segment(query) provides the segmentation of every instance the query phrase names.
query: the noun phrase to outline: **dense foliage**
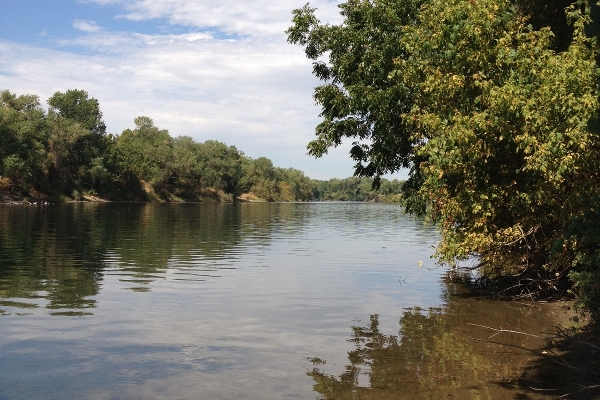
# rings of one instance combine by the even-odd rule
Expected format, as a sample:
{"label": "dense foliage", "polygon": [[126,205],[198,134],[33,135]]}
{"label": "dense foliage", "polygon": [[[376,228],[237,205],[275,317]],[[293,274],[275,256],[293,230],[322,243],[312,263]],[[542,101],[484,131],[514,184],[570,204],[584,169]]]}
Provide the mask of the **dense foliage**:
{"label": "dense foliage", "polygon": [[287,169],[274,167],[271,161],[265,157],[260,157],[257,159],[247,161],[243,183],[246,189],[257,197],[269,201],[306,201],[311,200],[311,191],[312,185],[311,180],[300,171],[291,168]]}
{"label": "dense foliage", "polygon": [[321,201],[365,201],[395,203],[399,203],[401,198],[401,193],[403,182],[396,179],[392,180],[380,179],[379,186],[376,190],[373,185],[374,180],[371,178],[352,177],[344,179],[331,179],[327,181],[313,181],[313,199]]}
{"label": "dense foliage", "polygon": [[350,200],[372,200],[380,194],[399,194],[400,184],[396,181],[392,187],[385,179],[380,191],[374,192],[367,187],[373,180],[350,178],[352,183],[341,188],[319,181],[312,180],[296,169],[275,167],[267,157],[251,159],[234,147],[214,140],[199,143],[186,136],[172,138],[167,130],[156,127],[151,117],[141,116],[134,119],[134,128],[125,130],[119,135],[107,135],[98,101],[81,90],[69,90],[64,93],[57,92],[48,101],[49,108],[47,112],[41,107],[38,97],[31,95],[18,96],[7,91],[0,91],[0,196],[17,199],[25,198],[54,200],[92,198],[97,197],[114,200],[211,201],[257,200],[268,201]]}
{"label": "dense foliage", "polygon": [[[354,139],[350,154],[356,162],[355,175],[379,178],[383,174],[396,171],[402,167],[409,167],[413,154],[414,141],[410,135],[410,129],[402,122],[401,113],[410,111],[412,103],[412,94],[409,88],[389,76],[395,67],[394,60],[406,56],[404,49],[398,45],[402,32],[402,27],[414,20],[423,0],[388,0],[375,2],[351,0],[340,5],[341,13],[346,19],[340,26],[322,25],[314,15],[314,9],[308,6],[294,11],[294,25],[287,31],[289,42],[304,45],[306,56],[314,61],[314,74],[325,83],[315,89],[314,97],[317,104],[321,105],[323,121],[316,128],[317,139],[308,144],[309,154],[322,157],[330,147],[339,145],[345,137]],[[325,63],[322,59],[326,54],[330,63]]]}
{"label": "dense foliage", "polygon": [[[320,23],[309,6],[294,11],[294,24],[288,31],[290,42],[305,45],[307,56],[315,61],[314,74],[328,83],[315,89],[315,99],[322,107],[323,123],[317,127],[317,140],[308,146],[317,157],[346,137],[368,140],[356,144],[350,156],[359,161],[367,159],[385,169],[357,167],[356,174],[376,177],[383,171],[410,166],[412,175],[406,184],[404,200],[408,211],[425,214],[438,223],[443,237],[436,254],[440,261],[452,265],[475,257],[478,269],[484,277],[511,281],[522,294],[560,290],[573,284],[580,299],[595,315],[600,315],[600,284],[598,214],[600,142],[597,119],[599,109],[597,25],[592,17],[598,8],[589,2],[485,0],[429,0],[418,3],[412,0],[350,0],[340,6],[344,20],[338,27]],[[402,93],[392,103],[371,94],[375,93]],[[393,43],[394,51],[382,52],[388,37]],[[379,148],[379,143],[406,144],[401,146],[391,145]],[[393,126],[389,125],[390,114],[396,118]],[[349,123],[359,118],[365,125]],[[362,154],[356,147],[370,150]],[[337,127],[326,132],[323,127]]]}
{"label": "dense foliage", "polygon": [[47,113],[41,106],[37,96],[29,95],[18,96],[7,91],[0,92],[0,193],[13,198],[45,198],[53,200],[99,196],[106,199],[131,200],[231,200],[246,190],[256,190],[267,181],[287,190],[283,195],[264,197],[269,200],[309,200],[311,191],[310,180],[299,170],[274,168],[270,160],[264,159],[270,164],[257,175],[255,166],[263,160],[252,160],[235,148],[214,140],[198,143],[188,137],[172,138],[167,130],[156,127],[150,118],[143,116],[134,119],[135,129],[127,129],[117,136],[107,134],[98,102],[81,89],[55,93],[48,101],[49,108]]}

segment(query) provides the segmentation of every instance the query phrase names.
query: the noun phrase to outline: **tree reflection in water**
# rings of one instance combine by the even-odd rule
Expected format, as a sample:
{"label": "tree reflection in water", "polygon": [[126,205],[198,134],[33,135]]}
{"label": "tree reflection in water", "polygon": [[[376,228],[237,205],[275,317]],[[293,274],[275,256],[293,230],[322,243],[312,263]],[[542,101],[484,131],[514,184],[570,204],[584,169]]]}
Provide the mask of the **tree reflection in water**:
{"label": "tree reflection in water", "polygon": [[[460,286],[447,284],[444,307],[425,310],[417,308],[404,310],[399,322],[400,327],[398,335],[380,332],[378,315],[371,315],[367,326],[353,326],[351,340],[356,349],[348,352],[349,363],[341,375],[328,374],[326,362],[317,358],[313,359],[314,369],[307,374],[315,380],[314,389],[324,399],[416,399],[420,398],[501,399],[521,399],[554,398],[572,388],[564,369],[540,367],[539,358],[532,350],[545,351],[546,339],[553,337],[556,322],[552,306],[545,304],[518,304],[514,302],[485,300],[472,297]],[[541,338],[504,332],[495,336],[492,343],[489,339],[493,332],[468,324],[476,324],[533,333]]]}
{"label": "tree reflection in water", "polygon": [[0,206],[0,315],[15,312],[19,315],[31,313],[34,309],[45,308],[52,315],[89,315],[97,305],[95,299],[107,274],[118,275],[121,282],[128,284],[134,292],[147,292],[154,281],[165,279],[168,270],[189,280],[193,277],[199,280],[216,277],[221,269],[234,268],[233,264],[245,249],[270,245],[274,214],[279,218],[290,218],[291,209],[222,204],[195,204],[78,203],[41,206]]}

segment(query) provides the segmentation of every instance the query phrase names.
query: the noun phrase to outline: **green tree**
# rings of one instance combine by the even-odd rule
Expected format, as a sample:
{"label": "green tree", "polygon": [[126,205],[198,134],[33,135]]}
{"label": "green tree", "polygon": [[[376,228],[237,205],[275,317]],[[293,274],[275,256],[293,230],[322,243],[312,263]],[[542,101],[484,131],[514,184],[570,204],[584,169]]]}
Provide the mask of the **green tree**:
{"label": "green tree", "polygon": [[181,136],[173,139],[173,154],[172,167],[179,181],[190,181],[189,184],[200,180],[202,175],[200,165],[198,162],[198,154],[200,145],[188,136]]}
{"label": "green tree", "polygon": [[247,158],[238,149],[215,140],[197,143],[190,137],[171,138],[167,130],[157,128],[151,118],[143,116],[134,119],[135,129],[127,129],[119,136],[107,135],[98,101],[89,97],[87,92],[80,90],[70,90],[56,93],[48,100],[49,109],[47,113],[41,108],[38,97],[33,95],[16,96],[8,91],[0,91],[0,194],[20,198],[52,195],[54,200],[64,197],[78,199],[87,195],[98,195],[107,199],[130,200],[198,201],[205,200],[230,201],[252,187],[263,196],[272,201],[310,200],[312,193],[312,183],[301,171],[274,167],[271,161],[264,157],[253,161]]}
{"label": "green tree", "polygon": [[39,98],[34,95],[25,95],[17,96],[6,90],[0,92],[0,177],[4,177],[0,189],[20,195],[28,195],[31,188],[43,190],[48,188],[47,183],[49,163],[49,158],[46,149],[47,145],[46,116],[40,105]]}
{"label": "green tree", "polygon": [[49,111],[60,115],[65,118],[78,122],[81,126],[89,131],[93,135],[102,137],[106,132],[106,127],[103,121],[98,100],[93,98],[89,98],[87,91],[74,89],[63,92],[57,92],[47,101],[50,107]]}
{"label": "green tree", "polygon": [[98,100],[89,97],[87,92],[82,90],[68,90],[64,92],[56,92],[48,101],[49,109],[47,118],[49,137],[49,146],[54,162],[54,172],[55,178],[61,191],[70,195],[73,190],[77,191],[94,189],[95,187],[109,184],[109,177],[104,158],[109,143],[106,136],[106,127],[103,121]]}
{"label": "green tree", "polygon": [[350,156],[358,162],[355,174],[378,177],[381,173],[411,166],[410,180],[404,185],[404,201],[409,211],[425,213],[438,222],[443,235],[436,253],[440,260],[450,264],[476,256],[481,271],[489,277],[515,276],[520,291],[558,289],[569,273],[580,293],[600,304],[597,283],[600,272],[596,262],[600,239],[593,227],[598,221],[600,143],[598,125],[598,27],[590,16],[599,9],[588,1],[481,0],[373,1],[350,0],[340,5],[343,21],[338,27],[319,23],[310,7],[293,11],[293,26],[287,31],[289,42],[304,45],[307,57],[314,60],[314,74],[328,83],[315,89],[315,101],[323,107],[323,121],[317,128],[318,139],[309,144],[310,153],[319,156],[346,138],[356,139]]}
{"label": "green tree", "polygon": [[244,176],[242,180],[242,186],[247,190],[259,198],[269,201],[308,201],[312,199],[313,191],[313,184],[310,178],[306,177],[303,172],[292,168],[285,168],[275,167],[270,159],[264,157],[260,157],[256,159],[247,159],[244,168]]}
{"label": "green tree", "polygon": [[312,183],[310,178],[306,177],[302,171],[291,168],[283,169],[285,168],[276,168],[282,182],[279,184],[282,189],[285,185],[285,189],[289,190],[290,195],[289,198],[290,201],[308,201],[312,199]]}
{"label": "green tree", "polygon": [[250,159],[246,165],[244,175],[244,183],[250,192],[254,193],[258,197],[270,201],[277,201],[278,195],[278,188],[275,169],[271,160],[265,157],[260,157],[254,160]]}
{"label": "green tree", "polygon": [[399,196],[401,197],[403,182],[396,180],[392,181],[382,178],[378,189],[374,189],[373,184],[374,180],[371,178],[350,177],[345,179],[331,179],[328,181],[323,181],[313,180],[313,195],[314,199],[322,201],[383,201],[398,202]]}
{"label": "green tree", "polygon": [[377,183],[381,175],[411,166],[414,154],[413,149],[412,126],[403,120],[402,114],[409,111],[412,105],[412,85],[389,75],[395,68],[394,59],[408,57],[407,52],[399,45],[404,26],[414,23],[423,0],[384,0],[380,1],[350,0],[339,5],[344,21],[339,25],[321,24],[308,4],[293,11],[293,26],[287,30],[288,42],[304,46],[307,57],[313,61],[313,74],[326,83],[314,89],[314,99],[322,108],[321,116],[323,120],[316,128],[317,138],[308,145],[309,154],[319,157],[327,153],[329,148],[339,146],[346,137],[354,141],[349,155],[355,162],[355,176],[374,176]]}
{"label": "green tree", "polygon": [[198,145],[198,153],[197,157],[201,172],[201,179],[204,185],[215,189],[222,190],[226,193],[233,195],[234,198],[243,191],[241,180],[243,175],[243,154],[234,146],[228,146],[221,142],[214,140],[209,140]]}
{"label": "green tree", "polygon": [[151,118],[145,116],[141,116],[134,119],[136,129],[125,129],[117,139],[118,157],[123,168],[132,171],[139,179],[157,187],[168,182],[172,176],[171,162],[173,153],[173,146],[172,139],[167,130],[157,128]]}
{"label": "green tree", "polygon": [[598,180],[591,174],[599,168],[596,156],[599,144],[597,135],[589,128],[598,111],[597,43],[585,36],[584,27],[591,20],[575,5],[567,10],[575,28],[570,46],[563,53],[552,50],[552,32],[547,28],[535,31],[508,1],[484,0],[473,2],[432,0],[423,9],[415,25],[404,29],[403,46],[411,51],[411,59],[397,61],[398,74],[411,83],[418,82],[414,107],[406,116],[416,121],[421,135],[418,154],[427,161],[422,164],[425,179],[419,195],[430,204],[429,213],[441,226],[443,237],[437,253],[441,260],[450,263],[477,255],[486,274],[519,276],[526,289],[555,289],[559,279],[565,277],[572,265],[573,256],[566,241],[558,248],[570,219],[579,212],[574,201],[580,192],[590,185],[598,190]]}

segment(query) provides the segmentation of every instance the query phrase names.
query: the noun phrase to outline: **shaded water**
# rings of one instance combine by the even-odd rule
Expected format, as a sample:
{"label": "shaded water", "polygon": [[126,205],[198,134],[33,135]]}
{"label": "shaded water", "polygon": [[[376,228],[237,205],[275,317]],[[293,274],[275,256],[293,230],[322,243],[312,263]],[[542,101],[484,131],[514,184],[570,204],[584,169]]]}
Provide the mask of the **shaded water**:
{"label": "shaded water", "polygon": [[166,398],[181,399],[448,398],[536,398],[547,394],[536,389],[541,383],[526,374],[535,357],[519,347],[541,348],[543,340],[526,336],[503,337],[503,346],[471,339],[490,337],[488,330],[470,324],[516,329],[536,334],[552,330],[553,318],[544,307],[473,299],[465,296],[460,287],[440,281],[444,271],[433,267],[429,257],[439,236],[434,229],[402,213],[401,209],[394,205],[351,203],[263,204],[80,204],[40,206],[0,206],[0,399],[141,399]]}

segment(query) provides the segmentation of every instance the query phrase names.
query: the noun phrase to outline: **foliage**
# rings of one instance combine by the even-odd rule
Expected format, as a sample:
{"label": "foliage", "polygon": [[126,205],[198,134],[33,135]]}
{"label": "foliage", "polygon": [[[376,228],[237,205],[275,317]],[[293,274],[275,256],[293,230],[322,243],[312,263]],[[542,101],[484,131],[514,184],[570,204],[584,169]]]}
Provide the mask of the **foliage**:
{"label": "foliage", "polygon": [[245,166],[244,179],[244,184],[248,191],[260,198],[270,201],[307,201],[312,199],[312,183],[310,178],[306,177],[303,172],[292,168],[285,169],[273,166],[272,161],[265,157],[261,157],[254,160],[248,159]]}
{"label": "foliage", "polygon": [[48,101],[50,109],[46,113],[41,107],[37,96],[29,95],[17,96],[7,91],[1,92],[0,125],[0,192],[17,198],[28,197],[72,198],[77,200],[91,196],[120,200],[199,201],[212,200],[259,199],[267,201],[352,200],[371,200],[390,201],[399,199],[400,183],[383,179],[380,191],[372,190],[373,179],[352,178],[348,180],[314,181],[297,169],[276,167],[267,157],[249,158],[236,148],[215,140],[210,140],[200,143],[187,136],[171,137],[168,130],[157,127],[151,118],[143,115],[134,119],[134,128],[125,130],[119,135],[107,134],[98,102],[81,89],[55,93]]}
{"label": "foliage", "polygon": [[58,177],[62,191],[68,193],[72,190],[85,190],[107,179],[104,163],[102,158],[107,146],[105,125],[103,121],[98,101],[93,98],[89,98],[87,92],[82,90],[68,90],[64,93],[56,92],[48,101],[49,109],[47,117],[49,146],[53,159],[55,172]]}
{"label": "foliage", "polygon": [[215,140],[209,140],[197,145],[198,162],[202,169],[202,178],[204,185],[219,189],[236,196],[242,192],[241,180],[243,176],[244,160],[243,154],[233,146],[229,146]]}
{"label": "foliage", "polygon": [[548,29],[533,30],[508,2],[484,0],[472,3],[459,1],[432,1],[422,10],[417,24],[405,30],[404,45],[412,54],[411,59],[398,61],[398,71],[406,81],[418,82],[414,107],[406,116],[416,121],[420,132],[418,154],[426,160],[421,166],[425,179],[419,194],[430,203],[429,213],[441,226],[443,237],[437,253],[441,260],[450,263],[477,255],[484,272],[492,275],[511,274],[535,281],[535,289],[555,288],[557,278],[563,278],[570,267],[568,244],[553,252],[554,244],[562,238],[568,218],[577,212],[572,198],[591,182],[588,170],[597,166],[592,148],[597,147],[597,136],[589,130],[589,124],[598,111],[596,53],[595,42],[587,38],[583,30],[587,18],[574,7],[570,11],[576,27],[571,45],[560,54],[551,49],[552,32]]}
{"label": "foliage", "polygon": [[394,69],[394,59],[407,57],[406,53],[399,43],[404,25],[413,23],[423,0],[386,0],[373,2],[365,0],[350,0],[339,5],[345,21],[339,25],[321,24],[308,4],[293,11],[293,26],[286,32],[290,43],[304,45],[307,58],[313,60],[313,74],[326,83],[315,88],[314,97],[317,104],[321,105],[323,121],[316,128],[317,139],[308,144],[309,154],[319,157],[327,153],[328,148],[338,146],[346,137],[354,140],[350,155],[355,162],[355,176],[374,176],[377,184],[381,175],[410,166],[413,155],[413,142],[410,127],[402,121],[401,114],[409,111],[412,105],[412,85],[403,83],[397,78],[391,78],[390,74]]}
{"label": "foliage", "polygon": [[57,92],[48,100],[49,109],[50,113],[57,114],[67,119],[77,122],[85,129],[89,131],[91,135],[100,136],[106,134],[106,127],[104,122],[103,122],[98,100],[93,98],[89,98],[87,92],[82,90],[67,90],[65,93]]}
{"label": "foliage", "polygon": [[21,194],[27,192],[28,188],[35,186],[39,188],[46,185],[49,162],[45,149],[47,142],[46,137],[45,114],[40,105],[38,97],[33,95],[23,95],[18,97],[8,91],[1,91],[0,96],[0,160],[0,175],[7,178],[5,185],[8,189]]}
{"label": "foliage", "polygon": [[151,118],[141,116],[134,119],[135,129],[126,129],[117,139],[117,146],[120,151],[122,167],[130,170],[141,180],[157,186],[168,182],[171,177],[171,169],[169,164],[172,157],[172,140],[167,130],[156,128]]}
{"label": "foliage", "polygon": [[372,178],[366,178],[353,177],[344,179],[331,179],[327,181],[314,181],[313,198],[320,201],[370,201],[393,202],[398,202],[401,197],[402,182],[395,179],[391,181],[386,179],[381,179],[380,184],[378,189],[374,189]]}
{"label": "foliage", "polygon": [[71,198],[77,200],[91,196],[120,200],[200,201],[209,200],[234,200],[248,190],[253,196],[269,201],[309,201],[313,196],[313,182],[300,170],[275,167],[265,156],[252,161],[236,148],[215,140],[199,143],[186,136],[172,138],[167,130],[156,127],[152,118],[141,116],[134,119],[135,128],[124,130],[121,135],[107,135],[98,101],[81,89],[55,93],[48,101],[49,108],[46,113],[35,95],[16,96],[8,91],[0,91],[0,194],[14,198],[48,198],[52,199]]}
{"label": "foliage", "polygon": [[[355,142],[351,157],[359,162],[372,159],[374,168],[356,166],[356,175],[379,177],[381,172],[409,166],[412,174],[404,187],[404,202],[410,212],[424,213],[439,224],[443,237],[436,254],[441,262],[452,264],[476,256],[480,273],[489,278],[513,277],[520,293],[562,289],[570,276],[581,299],[590,310],[600,310],[598,249],[600,237],[596,229],[599,186],[598,73],[597,25],[590,16],[599,9],[586,1],[484,0],[375,1],[350,0],[340,5],[343,22],[337,26],[320,24],[309,6],[293,11],[293,26],[288,30],[289,42],[304,45],[307,57],[315,61],[313,74],[329,83],[315,88],[315,99],[323,108],[323,121],[317,128],[317,139],[309,144],[310,153],[319,156],[348,137],[366,141],[371,144]],[[403,143],[381,150],[378,143]],[[328,64],[319,60],[328,56]],[[393,46],[393,52],[382,51]]]}

